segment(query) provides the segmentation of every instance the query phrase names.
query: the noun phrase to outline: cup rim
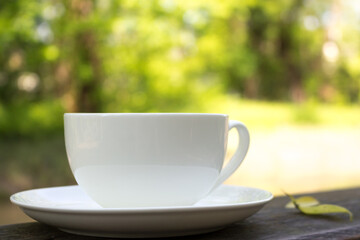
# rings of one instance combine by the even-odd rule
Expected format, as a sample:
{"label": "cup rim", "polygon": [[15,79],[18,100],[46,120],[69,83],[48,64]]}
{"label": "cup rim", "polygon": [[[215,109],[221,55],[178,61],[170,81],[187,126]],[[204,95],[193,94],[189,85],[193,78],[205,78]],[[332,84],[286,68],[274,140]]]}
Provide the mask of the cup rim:
{"label": "cup rim", "polygon": [[64,113],[64,116],[217,116],[228,117],[228,115],[227,114],[213,113]]}

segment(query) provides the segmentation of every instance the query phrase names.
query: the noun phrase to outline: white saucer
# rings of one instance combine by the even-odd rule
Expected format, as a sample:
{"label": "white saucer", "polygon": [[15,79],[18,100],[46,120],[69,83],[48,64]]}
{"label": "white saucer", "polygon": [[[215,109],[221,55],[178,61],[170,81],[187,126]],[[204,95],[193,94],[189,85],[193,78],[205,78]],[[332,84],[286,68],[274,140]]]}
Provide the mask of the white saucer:
{"label": "white saucer", "polygon": [[30,190],[17,193],[11,196],[10,200],[21,208],[27,215],[36,220],[43,223],[54,226],[64,231],[76,234],[93,236],[112,237],[128,237],[132,238],[149,237],[161,237],[180,236],[204,233],[218,230],[252,215],[262,208],[266,203],[270,201],[273,197],[271,193],[260,189],[236,186],[222,185],[210,195],[193,206],[145,208],[126,208],[102,208],[94,202],[81,190],[79,186],[71,186],[47,188]]}

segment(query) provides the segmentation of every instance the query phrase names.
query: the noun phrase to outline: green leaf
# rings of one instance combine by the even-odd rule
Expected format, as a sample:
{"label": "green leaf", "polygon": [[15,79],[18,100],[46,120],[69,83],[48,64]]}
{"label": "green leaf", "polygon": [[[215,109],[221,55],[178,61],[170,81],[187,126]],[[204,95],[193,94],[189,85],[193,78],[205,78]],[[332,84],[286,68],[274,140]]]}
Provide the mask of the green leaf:
{"label": "green leaf", "polygon": [[[297,198],[295,200],[298,205],[304,207],[318,205],[319,203],[320,202],[316,199],[310,196],[305,196]],[[284,207],[289,208],[296,208],[292,200]]]}
{"label": "green leaf", "polygon": [[299,206],[298,209],[303,213],[309,215],[319,215],[323,214],[340,213],[345,213],[349,215],[349,218],[351,222],[353,217],[353,216],[351,212],[347,209],[343,207],[337,205],[329,204],[318,204],[320,205],[310,206]]}
{"label": "green leaf", "polygon": [[310,196],[307,196],[296,198],[286,193],[285,193],[291,200],[292,201],[285,205],[286,208],[291,208],[295,207],[297,209],[302,213],[308,215],[319,215],[337,213],[344,213],[349,215],[349,219],[351,222],[353,218],[353,214],[347,209],[341,206],[330,204],[320,204],[318,200]]}

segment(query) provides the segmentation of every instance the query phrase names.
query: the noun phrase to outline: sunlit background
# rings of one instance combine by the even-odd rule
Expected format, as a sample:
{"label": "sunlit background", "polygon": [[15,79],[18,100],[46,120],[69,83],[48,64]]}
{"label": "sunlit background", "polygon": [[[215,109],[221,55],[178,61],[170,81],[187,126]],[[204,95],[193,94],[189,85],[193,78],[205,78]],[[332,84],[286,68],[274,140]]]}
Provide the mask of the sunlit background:
{"label": "sunlit background", "polygon": [[[251,145],[247,158],[241,167],[226,183],[258,187],[280,194],[282,189],[291,193],[319,191],[360,186],[360,3],[356,0],[289,0],[271,1],[205,0],[199,1],[149,0],[145,1],[77,0],[68,1],[52,0],[32,1],[0,1],[0,225],[30,220],[7,200],[11,194],[26,189],[75,184],[67,162],[63,134],[63,112],[208,112],[229,114],[230,118],[243,121],[249,128],[251,135]],[[237,136],[233,131],[230,135],[229,156],[235,149]]]}

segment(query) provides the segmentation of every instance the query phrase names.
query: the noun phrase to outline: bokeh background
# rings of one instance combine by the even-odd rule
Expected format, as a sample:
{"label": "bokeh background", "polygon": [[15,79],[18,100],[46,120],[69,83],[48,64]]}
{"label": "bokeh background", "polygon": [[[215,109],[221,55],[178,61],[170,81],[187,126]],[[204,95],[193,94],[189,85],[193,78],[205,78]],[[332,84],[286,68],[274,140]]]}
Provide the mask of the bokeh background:
{"label": "bokeh background", "polygon": [[[360,5],[357,0],[286,0],[272,1],[250,0],[200,0],[196,1],[154,0],[141,1],[129,0],[74,0],[70,1],[50,0],[30,1],[0,1],[0,225],[30,220],[8,202],[9,195],[26,189],[74,184],[65,151],[63,132],[63,112],[205,112],[229,114],[231,118],[243,121],[249,128],[252,140],[247,160],[226,183],[264,188],[280,195],[282,189],[292,193],[307,192],[360,186]],[[236,147],[237,135],[231,132],[228,159]]]}

